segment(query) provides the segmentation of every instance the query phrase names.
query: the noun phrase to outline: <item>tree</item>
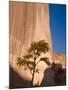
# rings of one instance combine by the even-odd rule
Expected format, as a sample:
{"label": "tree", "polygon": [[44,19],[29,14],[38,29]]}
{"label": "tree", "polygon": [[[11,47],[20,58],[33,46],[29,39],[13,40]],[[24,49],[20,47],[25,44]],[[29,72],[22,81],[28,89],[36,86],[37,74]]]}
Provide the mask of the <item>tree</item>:
{"label": "tree", "polygon": [[47,43],[43,40],[41,40],[37,42],[33,42],[30,47],[27,51],[27,55],[24,55],[22,59],[22,57],[18,57],[17,61],[17,65],[20,66],[24,66],[25,71],[27,69],[29,69],[32,75],[31,86],[33,86],[33,82],[35,73],[39,73],[39,69],[36,68],[37,64],[41,61],[43,61],[49,65],[50,65],[49,59],[45,57],[41,58],[37,61],[37,58],[42,54],[40,53],[44,53],[44,54],[49,51],[48,43]]}

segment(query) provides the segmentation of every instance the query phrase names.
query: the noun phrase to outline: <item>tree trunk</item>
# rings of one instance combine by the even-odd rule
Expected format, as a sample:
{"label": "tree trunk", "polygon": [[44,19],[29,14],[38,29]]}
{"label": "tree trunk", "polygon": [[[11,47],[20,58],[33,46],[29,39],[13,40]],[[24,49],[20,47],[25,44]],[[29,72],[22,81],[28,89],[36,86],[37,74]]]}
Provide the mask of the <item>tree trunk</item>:
{"label": "tree trunk", "polygon": [[34,75],[35,71],[33,71],[31,83],[32,88],[33,87]]}
{"label": "tree trunk", "polygon": [[31,85],[33,88],[33,84],[35,72],[35,66],[36,68],[35,64],[36,56],[34,59],[34,67],[32,76]]}

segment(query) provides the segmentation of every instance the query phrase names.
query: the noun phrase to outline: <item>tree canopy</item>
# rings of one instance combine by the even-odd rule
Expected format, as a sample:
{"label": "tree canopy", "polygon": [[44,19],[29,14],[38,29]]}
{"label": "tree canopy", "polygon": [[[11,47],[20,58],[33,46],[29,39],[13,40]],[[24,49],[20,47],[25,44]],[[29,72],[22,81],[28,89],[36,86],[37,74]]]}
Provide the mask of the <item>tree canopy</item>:
{"label": "tree canopy", "polygon": [[29,69],[32,75],[32,84],[34,79],[34,74],[37,73],[39,73],[39,69],[36,68],[37,64],[41,61],[43,61],[47,64],[50,65],[49,58],[44,57],[39,59],[40,60],[36,62],[37,58],[42,54],[40,53],[44,53],[44,54],[49,51],[49,48],[48,43],[45,42],[45,40],[41,40],[36,42],[31,43],[31,45],[29,49],[27,50],[27,54],[22,57],[18,57],[17,60],[17,65],[20,66],[24,66],[25,71],[27,69]]}

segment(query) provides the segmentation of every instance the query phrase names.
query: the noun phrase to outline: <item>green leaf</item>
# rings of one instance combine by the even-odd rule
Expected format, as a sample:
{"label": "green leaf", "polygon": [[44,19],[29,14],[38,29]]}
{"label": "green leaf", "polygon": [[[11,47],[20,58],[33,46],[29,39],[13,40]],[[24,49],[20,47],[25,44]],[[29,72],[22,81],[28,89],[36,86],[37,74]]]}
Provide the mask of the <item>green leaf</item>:
{"label": "green leaf", "polygon": [[36,69],[35,72],[38,73],[39,73],[39,69]]}
{"label": "green leaf", "polygon": [[[35,67],[36,71],[35,72],[39,73],[39,69],[36,69],[36,65],[38,64],[38,62],[43,61],[49,65],[50,65],[50,63],[47,57],[46,59],[45,57],[40,59],[36,64],[35,59],[36,61],[37,59],[41,54],[41,53],[45,53],[49,51],[49,48],[48,43],[45,42],[45,40],[39,40],[41,41],[33,42],[28,50],[26,55],[23,56],[23,58],[19,57],[17,59],[17,65],[20,66],[24,66],[25,71],[27,69],[29,69],[32,73],[32,69],[33,71]],[[34,59],[31,61],[29,60]]]}
{"label": "green leaf", "polygon": [[33,66],[34,66],[34,62],[32,61],[27,61],[27,64]]}
{"label": "green leaf", "polygon": [[32,58],[32,54],[28,54],[22,57],[26,58],[24,59],[28,59]]}
{"label": "green leaf", "polygon": [[25,66],[25,70],[28,66],[29,69],[32,69],[34,66],[34,62],[33,61],[29,61],[29,60],[23,58],[23,59],[20,57],[18,57],[17,61],[17,65],[20,66]]}
{"label": "green leaf", "polygon": [[40,59],[40,61],[44,61],[47,65],[50,65],[49,59],[44,57]]}
{"label": "green leaf", "polygon": [[33,67],[32,66],[28,66],[29,70],[32,71],[33,69]]}
{"label": "green leaf", "polygon": [[49,43],[47,43],[43,40],[41,40],[37,42],[33,42],[31,45],[31,46],[28,51],[29,53],[33,53],[34,51],[34,54],[40,54],[42,52],[46,53],[46,51],[47,53],[49,49],[48,44]]}
{"label": "green leaf", "polygon": [[27,64],[27,60],[25,59],[20,58],[22,57],[18,57],[17,60],[17,65],[20,66],[25,66]]}

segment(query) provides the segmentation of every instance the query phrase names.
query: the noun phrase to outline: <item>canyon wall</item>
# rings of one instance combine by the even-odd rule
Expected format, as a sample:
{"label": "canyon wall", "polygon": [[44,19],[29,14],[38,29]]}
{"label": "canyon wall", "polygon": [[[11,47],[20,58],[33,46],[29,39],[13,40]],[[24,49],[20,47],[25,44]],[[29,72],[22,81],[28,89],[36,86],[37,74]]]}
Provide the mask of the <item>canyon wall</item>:
{"label": "canyon wall", "polygon": [[[27,69],[26,71],[23,71],[23,69],[20,69],[16,64],[17,57],[22,56],[25,54],[27,49],[28,49],[32,42],[41,40],[45,40],[49,45],[50,50],[49,51],[49,52],[45,55],[51,59],[50,53],[51,53],[52,48],[51,35],[49,23],[49,15],[48,4],[35,3],[31,3],[17,2],[11,2],[10,0],[9,7],[9,29],[10,41],[9,45],[10,43],[9,47],[10,45],[10,64],[14,70],[18,72],[19,74],[25,78],[26,78],[31,79],[31,75],[29,74],[28,73],[28,72],[31,73],[28,71],[27,73]],[[43,72],[47,66],[47,65],[42,62],[41,62],[38,67],[40,68],[40,73],[42,74],[37,75],[39,76],[38,79],[37,81],[37,76],[36,77],[37,82],[38,80],[41,80],[42,80],[43,76]],[[40,81],[38,82],[42,82]],[[29,78],[28,77],[29,75]]]}
{"label": "canyon wall", "polygon": [[[49,16],[49,11],[48,4],[35,3],[19,2],[10,1],[9,4],[9,49],[10,49],[9,53],[10,57],[9,55],[10,59],[10,65],[13,69],[16,72],[23,78],[26,80],[29,80],[30,81],[32,76],[31,75],[29,70],[23,71],[25,70],[21,67],[18,67],[16,63],[17,59],[17,57],[21,56],[22,57],[25,53],[26,55],[27,50],[30,46],[32,42],[41,40],[45,40],[45,43],[46,41],[49,45],[50,50],[48,51],[50,52],[46,53],[46,57],[48,57],[51,63],[52,61],[51,55],[52,49],[52,42],[50,29]],[[44,62],[40,62],[42,63],[39,63],[38,68],[41,70],[39,71],[40,73],[35,75],[34,85],[35,84],[37,84],[38,82],[39,86],[44,76],[44,70],[48,67],[47,64],[44,63]],[[9,75],[12,77],[14,77],[14,74],[13,76]],[[14,83],[14,80],[13,81]]]}

